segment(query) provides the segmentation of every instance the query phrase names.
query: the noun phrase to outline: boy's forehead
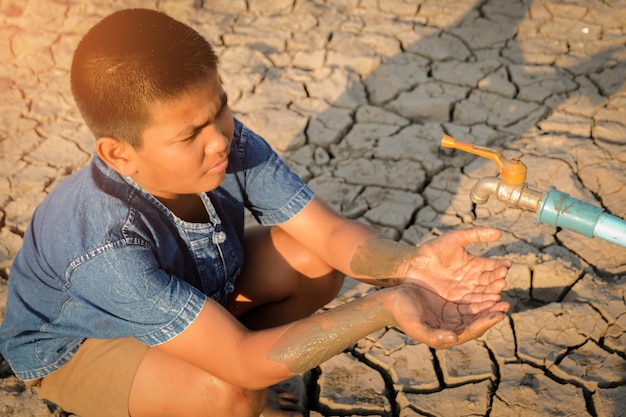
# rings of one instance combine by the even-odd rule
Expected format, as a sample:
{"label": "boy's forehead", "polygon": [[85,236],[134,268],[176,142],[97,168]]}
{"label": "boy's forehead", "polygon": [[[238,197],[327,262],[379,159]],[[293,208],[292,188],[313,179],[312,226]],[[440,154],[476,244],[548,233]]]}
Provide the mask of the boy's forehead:
{"label": "boy's forehead", "polygon": [[170,99],[153,103],[150,107],[150,121],[144,130],[144,135],[156,129],[166,137],[174,137],[188,133],[188,130],[211,121],[227,102],[226,94],[217,76],[189,87],[185,92]]}
{"label": "boy's forehead", "polygon": [[209,76],[204,80],[190,86],[186,90],[175,96],[165,100],[155,102],[151,107],[152,113],[164,110],[164,109],[178,106],[182,103],[192,100],[196,100],[201,98],[203,102],[209,103],[213,102],[218,103],[222,103],[225,93],[218,76]]}
{"label": "boy's forehead", "polygon": [[190,86],[186,91],[182,93],[180,97],[187,95],[192,95],[199,91],[204,91],[214,97],[218,97],[222,95],[224,91],[219,77],[217,74],[212,74]]}

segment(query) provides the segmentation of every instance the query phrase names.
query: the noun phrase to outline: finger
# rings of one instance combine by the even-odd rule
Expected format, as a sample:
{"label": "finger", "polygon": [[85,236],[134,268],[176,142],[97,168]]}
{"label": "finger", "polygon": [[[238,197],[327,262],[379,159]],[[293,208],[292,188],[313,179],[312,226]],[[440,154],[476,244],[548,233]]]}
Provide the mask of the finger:
{"label": "finger", "polygon": [[459,304],[457,307],[457,311],[461,314],[465,316],[470,315],[472,316],[481,314],[482,312],[490,310],[494,306],[500,301],[499,299],[493,300],[484,299],[486,300],[480,300],[477,298],[475,302],[464,304]]}
{"label": "finger", "polygon": [[477,280],[477,284],[487,286],[494,282],[499,281],[505,281],[509,270],[509,266],[505,263],[497,263],[499,264],[494,264],[496,268],[492,269],[484,268],[482,272],[478,276]]}
{"label": "finger", "polygon": [[433,348],[437,348],[451,346],[458,343],[458,334],[461,332],[455,330],[463,325],[461,317],[457,317],[457,323],[452,325],[449,322],[447,328],[442,328],[440,323],[429,323],[425,321],[418,320],[410,326],[403,329],[408,336],[425,344]]}
{"label": "finger", "polygon": [[498,229],[486,227],[475,227],[468,229],[458,230],[451,232],[460,243],[464,246],[468,245],[472,243],[481,242],[491,242],[496,240],[500,238],[501,233]]}
{"label": "finger", "polygon": [[[478,305],[482,303],[486,303],[490,302],[494,304],[501,300],[501,295],[496,292],[488,292],[477,290],[475,292],[466,294],[459,300],[448,299],[450,301],[455,303],[461,306],[465,306],[467,309],[467,306]],[[462,313],[466,313],[466,311],[462,311]]]}
{"label": "finger", "polygon": [[502,291],[507,287],[505,268],[502,270],[469,274],[463,278],[463,282],[459,283],[455,289],[449,293],[446,297],[448,301],[464,303],[480,302],[486,300],[498,300]]}
{"label": "finger", "polygon": [[499,299],[497,300],[485,300],[481,302],[477,302],[472,304],[463,304],[458,306],[458,310],[460,314],[467,315],[483,315],[491,313],[504,313],[508,312],[510,308],[510,304],[507,302]]}
{"label": "finger", "polygon": [[505,314],[510,310],[510,305],[508,302],[502,301],[492,307],[491,310],[493,312],[499,312]]}
{"label": "finger", "polygon": [[485,258],[481,258],[477,257],[471,260],[471,266],[478,269],[484,274],[493,274],[494,277],[499,278],[504,278],[507,274],[512,265],[511,261],[507,259]]}
{"label": "finger", "polygon": [[474,229],[478,239],[477,241],[484,242],[491,242],[497,240],[501,237],[501,231],[495,228],[485,227],[476,227]]}
{"label": "finger", "polygon": [[[458,343],[462,343],[479,337],[496,324],[504,319],[505,315],[505,312],[499,311],[487,311],[479,316],[471,323],[465,329],[458,337]],[[502,305],[500,308],[504,308]]]}
{"label": "finger", "polygon": [[507,284],[506,279],[502,278],[492,277],[485,279],[481,277],[473,288],[473,293],[494,294],[499,294],[506,288]]}
{"label": "finger", "polygon": [[499,294],[506,288],[507,284],[506,280],[502,279],[499,280],[495,281],[494,281],[485,286],[484,291],[485,293],[494,294]]}

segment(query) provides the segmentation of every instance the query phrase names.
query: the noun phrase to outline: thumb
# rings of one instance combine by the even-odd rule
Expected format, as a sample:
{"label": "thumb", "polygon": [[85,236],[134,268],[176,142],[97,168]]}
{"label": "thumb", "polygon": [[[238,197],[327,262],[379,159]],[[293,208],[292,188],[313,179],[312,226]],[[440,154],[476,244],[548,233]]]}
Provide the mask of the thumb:
{"label": "thumb", "polygon": [[439,329],[433,331],[430,338],[431,342],[429,345],[435,349],[449,347],[458,344],[459,337],[456,333],[448,330],[443,330]]}
{"label": "thumb", "polygon": [[473,227],[469,229],[456,230],[450,233],[454,235],[459,243],[464,247],[470,244],[478,242],[491,242],[496,240],[500,238],[501,234],[500,230],[494,228],[486,227]]}
{"label": "thumb", "polygon": [[500,238],[501,234],[500,230],[494,228],[486,227],[479,227],[474,229],[477,237],[477,241],[485,242],[489,242],[494,241]]}

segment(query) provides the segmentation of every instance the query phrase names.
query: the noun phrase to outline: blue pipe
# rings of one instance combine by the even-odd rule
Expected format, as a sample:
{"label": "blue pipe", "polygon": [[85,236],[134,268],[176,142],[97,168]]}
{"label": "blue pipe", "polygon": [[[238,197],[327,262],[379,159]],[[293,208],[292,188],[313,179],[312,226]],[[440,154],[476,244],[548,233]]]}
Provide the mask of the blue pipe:
{"label": "blue pipe", "polygon": [[602,208],[588,204],[559,191],[552,185],[541,199],[537,213],[537,222],[548,224],[570,230],[591,238],[597,237],[626,248],[626,220],[605,213]]}

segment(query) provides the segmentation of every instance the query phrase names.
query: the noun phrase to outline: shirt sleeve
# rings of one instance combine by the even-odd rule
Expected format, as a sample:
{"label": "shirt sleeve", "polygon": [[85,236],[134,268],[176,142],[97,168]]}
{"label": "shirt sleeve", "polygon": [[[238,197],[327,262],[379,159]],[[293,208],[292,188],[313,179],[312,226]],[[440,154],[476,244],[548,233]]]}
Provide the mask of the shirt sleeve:
{"label": "shirt sleeve", "polygon": [[262,224],[268,225],[279,224],[292,218],[306,206],[314,197],[314,193],[299,176],[295,174],[265,140],[253,132],[244,127],[241,134],[242,142],[242,154],[245,167],[245,188],[248,199],[247,206],[257,220]]}
{"label": "shirt sleeve", "polygon": [[[160,268],[151,249],[145,245],[118,242],[90,253],[82,258],[73,265],[68,283],[71,298],[64,308],[62,314],[72,327],[80,327],[87,336],[102,338],[134,337],[150,346],[161,344],[177,336],[193,322],[200,312],[206,301],[206,296],[186,282]],[[73,312],[81,312],[73,317],[82,317],[82,322],[71,323]]]}

